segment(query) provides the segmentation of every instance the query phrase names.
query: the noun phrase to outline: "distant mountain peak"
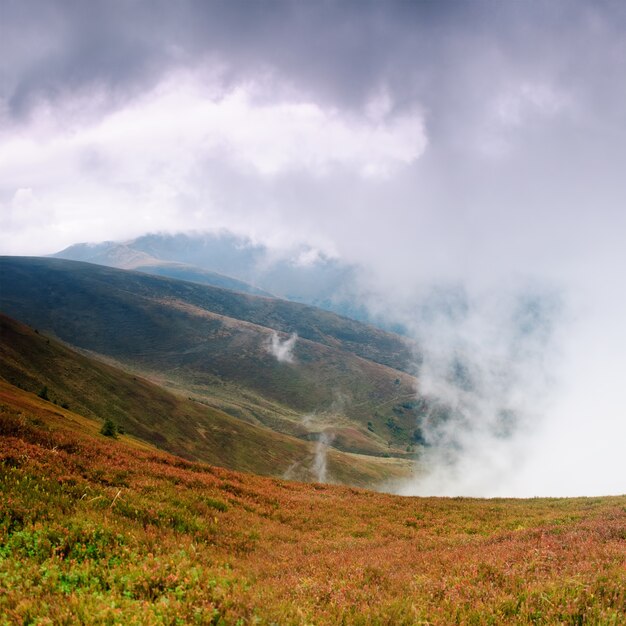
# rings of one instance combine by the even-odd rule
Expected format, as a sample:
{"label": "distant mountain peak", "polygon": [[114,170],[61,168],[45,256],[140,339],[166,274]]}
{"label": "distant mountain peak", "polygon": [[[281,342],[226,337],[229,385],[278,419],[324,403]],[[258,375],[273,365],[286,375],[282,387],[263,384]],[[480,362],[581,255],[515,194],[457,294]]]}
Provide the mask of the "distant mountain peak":
{"label": "distant mountain peak", "polygon": [[133,269],[147,273],[170,277],[258,295],[272,296],[315,306],[357,320],[375,324],[386,330],[397,332],[403,330],[372,319],[363,303],[358,290],[358,268],[309,246],[296,247],[288,253],[275,251],[262,244],[227,231],[211,232],[176,233],[178,234],[155,233],[147,234],[125,242],[103,242],[99,244],[77,244],[53,255],[59,258],[84,261],[124,269]]}

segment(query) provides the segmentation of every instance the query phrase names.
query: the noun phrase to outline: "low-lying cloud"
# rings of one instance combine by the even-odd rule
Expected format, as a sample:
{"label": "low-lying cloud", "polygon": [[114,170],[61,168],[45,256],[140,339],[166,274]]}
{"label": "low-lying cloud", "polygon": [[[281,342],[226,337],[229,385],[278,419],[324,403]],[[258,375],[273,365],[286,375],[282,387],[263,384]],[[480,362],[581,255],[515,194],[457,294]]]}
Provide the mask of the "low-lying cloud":
{"label": "low-lying cloud", "polygon": [[281,339],[277,332],[273,332],[271,335],[267,345],[269,353],[282,363],[293,363],[295,358],[293,351],[298,337],[296,333],[292,333],[287,339]]}
{"label": "low-lying cloud", "polygon": [[334,438],[331,434],[324,432],[320,432],[316,442],[314,459],[312,469],[313,474],[316,480],[323,483],[328,481],[327,455],[329,446],[332,444]]}
{"label": "low-lying cloud", "polygon": [[402,493],[414,495],[497,495],[510,492],[513,479],[528,457],[535,431],[541,424],[555,388],[560,334],[556,329],[566,322],[560,293],[524,285],[475,294],[457,286],[430,292],[418,307],[409,329],[420,345],[417,392],[422,402],[416,433],[421,444],[420,463],[424,471],[401,489]]}

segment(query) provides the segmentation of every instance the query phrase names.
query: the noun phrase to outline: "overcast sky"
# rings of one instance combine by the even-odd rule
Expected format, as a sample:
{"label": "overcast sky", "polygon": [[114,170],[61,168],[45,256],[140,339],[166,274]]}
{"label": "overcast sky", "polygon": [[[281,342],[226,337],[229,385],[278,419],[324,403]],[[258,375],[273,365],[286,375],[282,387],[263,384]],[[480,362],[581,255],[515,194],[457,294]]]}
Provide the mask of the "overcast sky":
{"label": "overcast sky", "polygon": [[[568,332],[559,339],[556,377],[563,381],[541,426],[545,432],[523,484],[532,491],[558,448],[563,470],[544,491],[623,492],[626,467],[615,442],[624,437],[626,404],[620,391],[626,366],[626,296],[624,287],[626,218],[626,4],[620,0],[469,1],[217,2],[0,0],[0,254],[46,254],[76,242],[129,238],[148,232],[226,228],[282,250],[301,242],[365,267],[367,287],[409,317],[412,292],[442,281],[459,281],[475,294],[493,293],[512,284],[533,284],[562,295]],[[589,430],[607,435],[589,440]]]}

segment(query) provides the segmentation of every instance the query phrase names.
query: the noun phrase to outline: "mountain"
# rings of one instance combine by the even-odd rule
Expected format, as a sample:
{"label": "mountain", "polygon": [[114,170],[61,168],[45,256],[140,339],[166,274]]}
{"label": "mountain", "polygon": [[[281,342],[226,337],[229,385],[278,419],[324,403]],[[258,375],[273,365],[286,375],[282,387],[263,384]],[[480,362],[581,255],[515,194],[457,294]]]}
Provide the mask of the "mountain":
{"label": "mountain", "polygon": [[[419,451],[419,423],[426,407],[416,393],[417,382],[411,374],[417,348],[402,337],[311,307],[274,298],[259,297],[212,287],[83,263],[54,259],[6,257],[0,259],[2,282],[1,306],[5,313],[82,350],[113,359],[114,363],[249,423],[302,439],[329,441],[334,447],[348,452],[403,457]],[[285,352],[290,341],[293,354]]]}
{"label": "mountain", "polygon": [[0,380],[0,589],[0,612],[6,624],[320,624],[621,624],[626,607],[626,497],[492,500],[402,497],[339,486],[297,483],[240,473],[176,458],[125,435],[113,440],[98,434],[99,424]]}
{"label": "mountain", "polygon": [[[275,476],[289,475],[302,480],[320,480],[315,461],[321,452],[314,443],[274,432],[268,428],[248,423],[202,403],[172,393],[147,380],[78,353],[57,341],[5,316],[0,314],[0,378],[20,388],[48,399],[50,408],[62,416],[70,411],[100,422],[110,418],[127,434],[186,458],[208,462],[224,467]],[[351,455],[333,449],[325,451],[326,479],[353,484],[372,486],[408,475],[409,464],[390,460]]]}
{"label": "mountain", "polygon": [[357,292],[358,268],[327,256],[309,247],[300,247],[279,256],[265,246],[227,232],[198,234],[149,234],[130,241],[75,244],[53,255],[54,257],[95,263],[123,269],[134,269],[148,273],[167,276],[252,293],[259,291],[292,301],[311,305],[362,321],[375,323],[386,330],[401,331],[400,327],[391,327],[382,319],[373,319],[360,300]]}
{"label": "mountain", "polygon": [[174,261],[162,260],[139,249],[133,248],[132,243],[119,243],[109,241],[98,244],[76,244],[52,256],[54,257],[87,262],[122,269],[132,269],[150,274],[159,275],[237,291],[271,297],[270,293],[235,278],[185,263]]}

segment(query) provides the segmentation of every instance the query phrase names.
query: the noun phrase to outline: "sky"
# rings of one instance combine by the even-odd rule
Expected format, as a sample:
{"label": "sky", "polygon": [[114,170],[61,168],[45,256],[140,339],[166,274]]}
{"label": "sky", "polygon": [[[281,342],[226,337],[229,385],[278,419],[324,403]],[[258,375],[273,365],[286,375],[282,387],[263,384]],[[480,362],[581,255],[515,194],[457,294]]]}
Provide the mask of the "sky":
{"label": "sky", "polygon": [[[461,456],[452,463],[436,458],[440,470],[404,492],[485,495],[585,495],[626,492],[626,466],[619,443],[626,439],[626,402],[621,391],[626,370],[626,295],[624,286],[626,217],[626,4],[619,0],[421,1],[237,1],[221,2],[0,0],[0,254],[48,254],[80,241],[125,240],[146,233],[226,229],[284,252],[302,244],[362,268],[362,291],[370,308],[406,323],[425,350],[421,388],[451,401],[476,428],[462,429]],[[459,288],[466,298],[462,316],[425,316],[425,295],[450,284]],[[505,441],[489,433],[492,417],[501,405],[513,406],[529,427],[521,434]],[[461,396],[445,382],[444,371],[460,352],[471,362],[476,383],[471,394]],[[540,301],[541,323],[523,337],[517,337],[520,301]]]}

